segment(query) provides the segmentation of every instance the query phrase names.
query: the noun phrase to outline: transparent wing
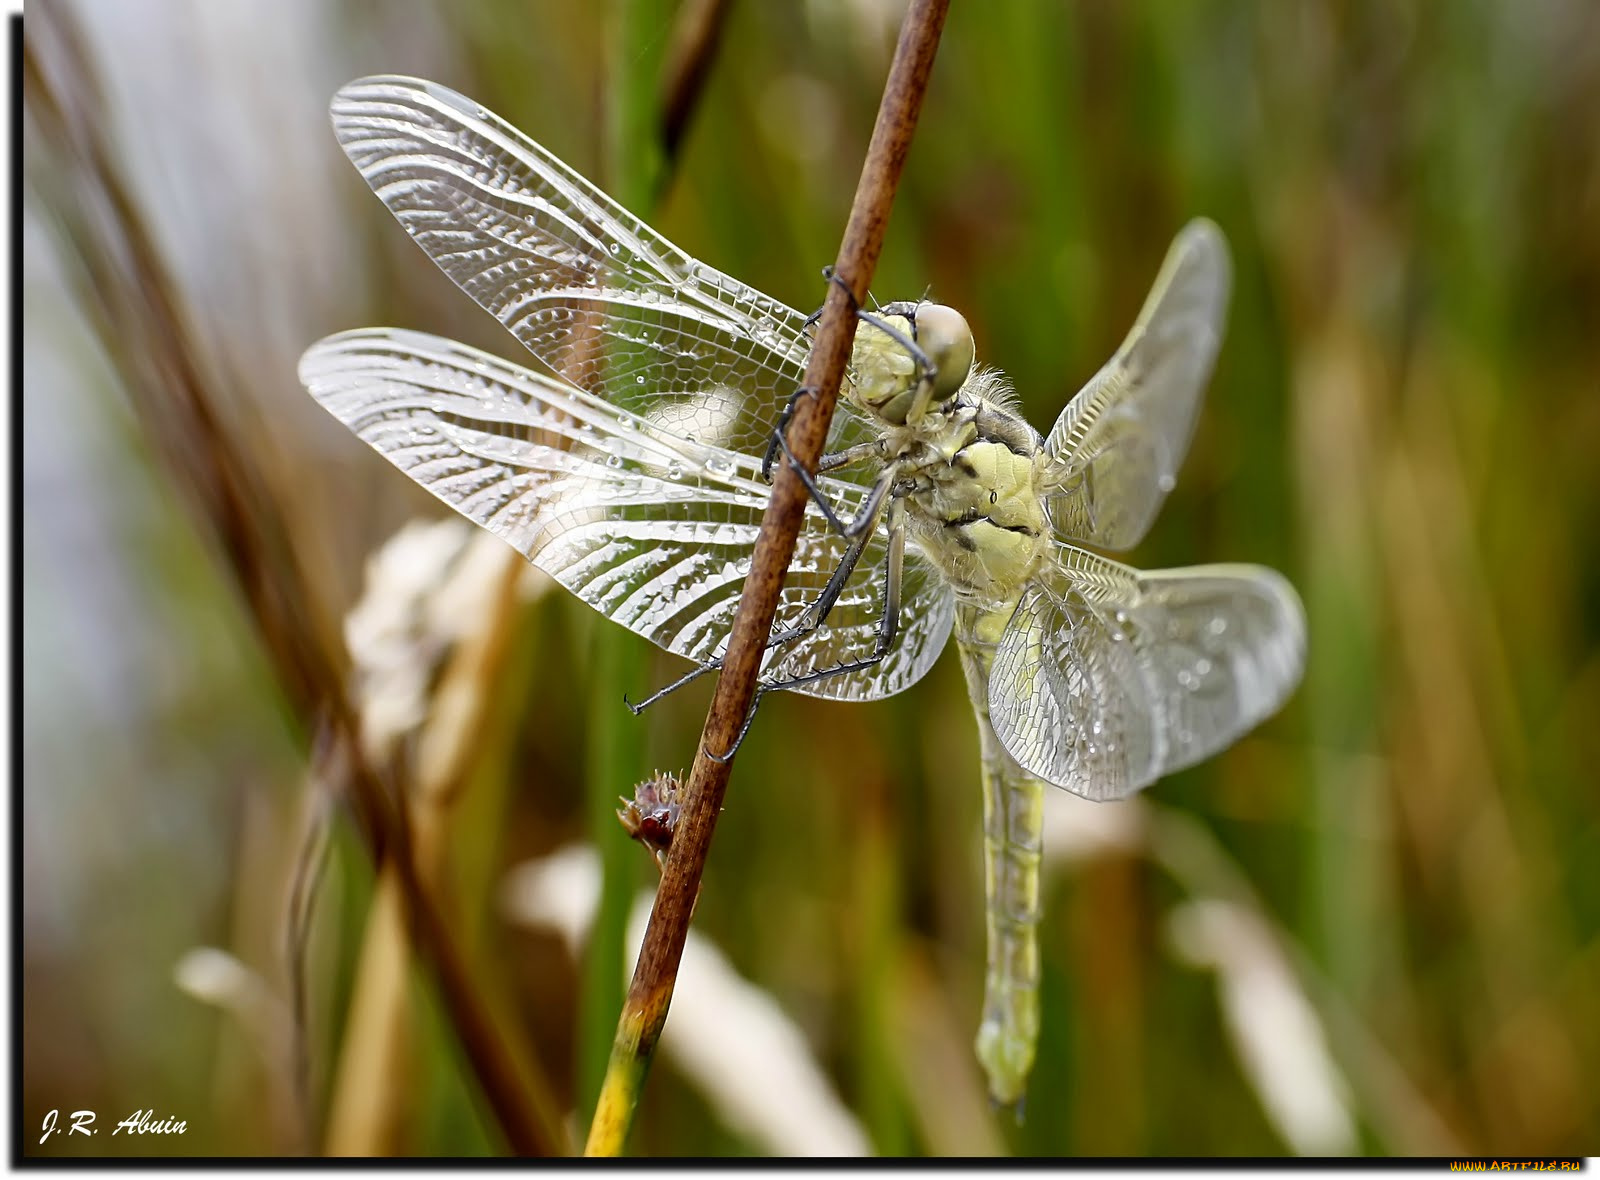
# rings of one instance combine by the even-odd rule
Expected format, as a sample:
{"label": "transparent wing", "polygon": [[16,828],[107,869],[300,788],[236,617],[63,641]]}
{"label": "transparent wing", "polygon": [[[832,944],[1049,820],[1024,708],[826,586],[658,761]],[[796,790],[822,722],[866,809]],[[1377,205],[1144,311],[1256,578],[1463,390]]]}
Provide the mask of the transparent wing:
{"label": "transparent wing", "polygon": [[[367,328],[327,338],[306,351],[299,376],[313,396],[364,440],[442,501],[507,541],[585,602],[668,650],[701,662],[719,653],[731,625],[770,490],[759,478],[759,460],[679,434],[682,417],[698,408],[683,402],[659,402],[643,415],[461,344],[423,333]],[[800,691],[833,698],[868,699],[894,694],[915,682],[930,668],[947,636],[952,612],[949,591],[921,564],[906,570],[900,618],[901,637],[887,661],[865,672],[823,681]],[[873,650],[884,599],[884,541],[877,538],[850,581],[826,627],[769,659],[768,675],[786,677],[863,658]],[[800,537],[779,608],[778,627],[793,623],[837,567],[846,545],[813,508]],[[822,479],[834,501],[853,510],[863,492],[856,484]]]}
{"label": "transparent wing", "polygon": [[1121,798],[1159,777],[1163,758],[1161,721],[1124,628],[1071,578],[1033,584],[1025,593],[996,651],[989,684],[989,710],[992,727],[1007,752],[1026,772],[1080,795],[1097,799]]}
{"label": "transparent wing", "polygon": [[[505,325],[551,372],[625,410],[674,415],[679,435],[735,451],[764,454],[778,409],[801,383],[810,343],[802,314],[688,256],[518,130],[455,91],[417,78],[377,77],[354,81],[337,92],[330,109],[337,138],[368,184],[429,256],[470,296]],[[863,423],[841,402],[829,445],[833,450],[870,436]]]}
{"label": "transparent wing", "polygon": [[989,689],[990,719],[1003,746],[1024,769],[1077,794],[1099,799],[1123,797],[1165,775],[1211,756],[1277,710],[1298,682],[1303,666],[1306,627],[1299,600],[1285,579],[1273,571],[1255,566],[1221,565],[1145,573],[1068,546],[1057,546],[1055,568],[1026,592],[997,649]]}
{"label": "transparent wing", "polygon": [[1135,325],[1116,353],[1066,407],[1045,442],[1052,463],[1045,473],[1047,512],[1058,536],[1114,550],[1130,548],[1143,537],[1172,487],[1190,441],[1202,393],[1219,347],[1230,286],[1230,263],[1221,230],[1207,220],[1190,222],[1175,240]]}

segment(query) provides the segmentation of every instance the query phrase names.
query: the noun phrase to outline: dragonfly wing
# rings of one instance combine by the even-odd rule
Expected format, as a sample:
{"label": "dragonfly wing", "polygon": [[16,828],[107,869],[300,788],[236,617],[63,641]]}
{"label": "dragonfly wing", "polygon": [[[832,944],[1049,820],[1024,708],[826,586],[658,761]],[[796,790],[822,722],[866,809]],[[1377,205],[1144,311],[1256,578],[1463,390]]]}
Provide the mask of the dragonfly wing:
{"label": "dragonfly wing", "polygon": [[[945,645],[954,621],[954,598],[946,582],[920,554],[905,552],[897,637],[883,661],[822,679],[797,690],[808,695],[839,700],[879,699],[900,692],[928,673]],[[859,565],[823,627],[774,655],[764,670],[765,680],[784,679],[863,661],[875,651],[884,608],[886,541],[881,530],[866,547]],[[795,620],[824,587],[843,549],[838,537],[816,513],[809,515],[785,583],[778,618]]]}
{"label": "dragonfly wing", "polygon": [[997,650],[988,693],[992,723],[1007,752],[1028,771],[1080,795],[1100,799],[1123,797],[1165,775],[1211,756],[1277,710],[1298,681],[1303,667],[1305,628],[1301,605],[1287,581],[1271,570],[1253,566],[1221,565],[1145,573],[1068,546],[1058,546],[1056,567],[1026,592]]}
{"label": "dragonfly wing", "polygon": [[1288,581],[1270,568],[1242,565],[1215,565],[1144,573],[1140,575],[1138,605],[1133,613],[1142,669],[1155,697],[1166,741],[1162,773],[1170,773],[1211,757],[1278,710],[1299,682],[1304,666],[1306,635],[1303,608]]}
{"label": "dragonfly wing", "polygon": [[1159,721],[1125,629],[1080,586],[1065,578],[1053,583],[1041,580],[1028,588],[1004,633],[993,662],[988,697],[991,725],[1008,754],[1028,773],[1080,795],[1097,799],[1118,799],[1148,784],[1160,775],[1163,753]]}
{"label": "dragonfly wing", "polygon": [[[363,439],[445,503],[507,541],[585,602],[669,651],[702,662],[720,653],[734,616],[770,490],[760,479],[758,459],[680,435],[681,403],[660,403],[654,415],[630,412],[583,390],[447,339],[396,329],[366,329],[334,335],[313,346],[301,360],[300,379],[318,400]],[[935,578],[907,583],[900,619],[906,638],[876,673],[808,687],[814,695],[868,699],[901,691],[928,670],[948,629],[948,594]],[[781,676],[862,658],[873,650],[877,633],[863,621],[883,610],[882,571],[863,564],[841,595],[838,623],[770,659],[769,673]],[[808,515],[783,594],[777,626],[792,624],[838,565],[846,544],[815,510]],[[863,492],[856,484],[823,479],[823,486],[848,511]]]}
{"label": "dragonfly wing", "polygon": [[1219,347],[1230,286],[1230,267],[1225,239],[1214,223],[1198,219],[1185,227],[1173,244],[1135,325],[1116,353],[1066,407],[1047,438],[1046,509],[1058,536],[1114,550],[1128,549],[1143,537],[1172,486],[1191,439],[1201,396]]}
{"label": "dragonfly wing", "polygon": [[[687,255],[521,132],[463,96],[438,84],[405,77],[374,77],[351,82],[337,93],[330,108],[337,139],[367,182],[427,254],[471,297],[499,320],[556,375],[624,409],[662,413],[674,406],[680,434],[731,450],[763,454],[780,407],[801,383],[811,341],[802,314]],[[869,436],[864,424],[841,403],[829,447],[836,449]]]}

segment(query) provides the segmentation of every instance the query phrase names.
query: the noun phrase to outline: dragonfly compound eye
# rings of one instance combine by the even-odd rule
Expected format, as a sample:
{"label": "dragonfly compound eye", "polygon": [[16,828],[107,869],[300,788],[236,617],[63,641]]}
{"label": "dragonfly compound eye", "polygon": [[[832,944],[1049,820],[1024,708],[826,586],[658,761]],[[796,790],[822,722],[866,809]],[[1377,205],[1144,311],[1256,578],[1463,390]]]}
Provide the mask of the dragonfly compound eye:
{"label": "dragonfly compound eye", "polygon": [[947,305],[921,304],[915,314],[916,342],[935,365],[934,399],[941,402],[953,396],[967,380],[975,358],[975,346],[971,329],[962,314]]}

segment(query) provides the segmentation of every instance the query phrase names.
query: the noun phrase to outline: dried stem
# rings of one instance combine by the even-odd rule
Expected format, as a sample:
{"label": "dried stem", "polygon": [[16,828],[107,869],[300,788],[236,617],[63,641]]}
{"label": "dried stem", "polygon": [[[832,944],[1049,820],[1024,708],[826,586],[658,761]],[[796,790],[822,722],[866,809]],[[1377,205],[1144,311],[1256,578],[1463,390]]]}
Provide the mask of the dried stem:
{"label": "dried stem", "polygon": [[43,10],[23,47],[24,108],[30,121],[30,178],[53,222],[81,304],[118,373],[153,449],[217,548],[237,584],[282,689],[308,732],[328,725],[330,781],[343,787],[375,866],[393,863],[413,941],[433,976],[466,1058],[509,1144],[520,1154],[555,1154],[565,1141],[542,1079],[512,1052],[513,1041],[495,1020],[465,963],[453,931],[424,888],[413,859],[407,818],[358,751],[357,724],[347,699],[330,604],[303,556],[305,543],[285,517],[287,464],[273,452],[268,432],[246,433],[222,411],[221,384],[208,370],[183,301],[105,138],[93,66],[69,15],[58,8]]}
{"label": "dried stem", "polygon": [[[488,740],[497,683],[518,616],[517,584],[528,567],[517,553],[477,534],[497,551],[498,568],[474,569],[471,559],[453,551],[452,573],[442,570],[433,593],[458,595],[469,576],[478,586],[472,628],[454,637],[431,692],[427,716],[400,752],[365,727],[365,756],[393,769],[405,784],[404,803],[413,849],[412,860],[424,891],[439,906],[460,943],[472,905],[464,900],[451,870],[449,847],[463,791],[492,740]],[[324,1152],[342,1156],[393,1155],[409,1142],[414,1101],[410,1061],[416,1046],[411,980],[414,953],[407,931],[406,902],[392,858],[381,864],[358,959],[324,1134]],[[383,594],[369,582],[368,595]],[[554,1106],[545,1116],[554,1127]]]}
{"label": "dried stem", "polygon": [[707,79],[730,5],[728,0],[688,0],[680,11],[669,50],[661,96],[658,122],[660,143],[665,162],[661,172],[662,183],[672,174],[682,140]]}
{"label": "dried stem", "polygon": [[338,752],[346,761],[350,798],[359,826],[377,861],[391,868],[400,892],[411,942],[432,971],[444,1008],[471,1063],[481,1089],[514,1153],[541,1156],[564,1153],[565,1140],[555,1102],[545,1081],[510,1052],[510,1042],[466,966],[451,926],[424,884],[410,838],[410,825],[403,809],[395,807],[350,735],[356,731],[348,718],[339,727],[345,737]]}
{"label": "dried stem", "polygon": [[[666,1016],[709,846],[732,766],[707,756],[730,749],[753,699],[760,661],[806,506],[806,489],[786,462],[777,476],[730,637],[724,668],[719,678],[686,791],[686,799],[619,1024],[586,1147],[587,1155],[619,1155]],[[866,294],[880,251],[897,181],[906,158],[942,30],[949,0],[915,0],[905,18],[835,269],[843,285],[830,285],[804,383],[816,396],[801,399],[787,437],[797,458],[811,468],[820,457],[855,333],[855,310]]]}
{"label": "dried stem", "polygon": [[[303,796],[300,838],[291,875],[283,936],[284,955],[290,991],[290,1011],[294,1042],[291,1048],[292,1081],[298,1124],[297,1130],[303,1149],[309,1151],[314,1123],[310,1030],[309,959],[316,898],[328,860],[332,814],[330,793],[315,773],[322,757],[315,751]],[[326,734],[318,734],[314,741],[314,751],[325,744]]]}

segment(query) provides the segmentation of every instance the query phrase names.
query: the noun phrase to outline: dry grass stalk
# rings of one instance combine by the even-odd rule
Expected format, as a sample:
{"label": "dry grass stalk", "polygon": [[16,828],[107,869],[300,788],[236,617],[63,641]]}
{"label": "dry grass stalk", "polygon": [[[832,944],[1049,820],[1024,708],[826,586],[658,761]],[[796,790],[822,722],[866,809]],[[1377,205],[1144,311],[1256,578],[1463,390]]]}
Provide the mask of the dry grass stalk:
{"label": "dry grass stalk", "polygon": [[30,181],[50,213],[78,300],[119,376],[148,440],[237,585],[279,684],[296,716],[308,731],[328,730],[317,775],[348,803],[375,864],[393,866],[410,938],[431,970],[473,1073],[512,1148],[522,1154],[553,1154],[564,1138],[543,1081],[516,1053],[464,962],[452,925],[440,911],[415,863],[409,817],[360,750],[335,636],[333,600],[304,557],[311,520],[286,516],[293,467],[272,451],[269,436],[224,412],[230,375],[210,371],[193,320],[108,140],[96,68],[68,11],[57,7],[40,13],[22,47]]}

